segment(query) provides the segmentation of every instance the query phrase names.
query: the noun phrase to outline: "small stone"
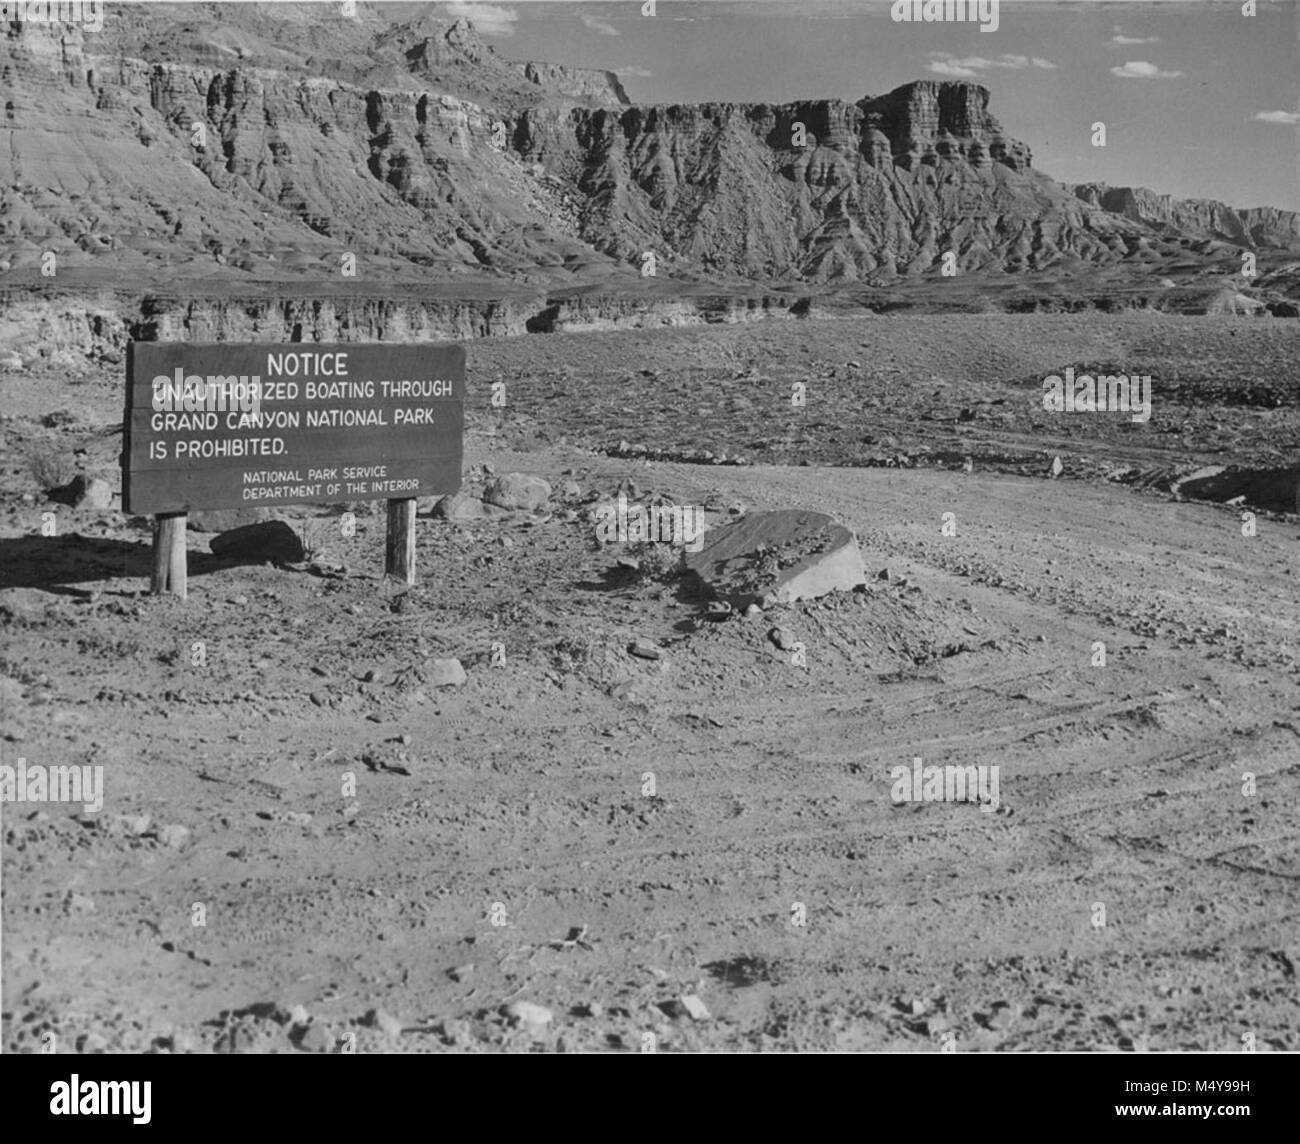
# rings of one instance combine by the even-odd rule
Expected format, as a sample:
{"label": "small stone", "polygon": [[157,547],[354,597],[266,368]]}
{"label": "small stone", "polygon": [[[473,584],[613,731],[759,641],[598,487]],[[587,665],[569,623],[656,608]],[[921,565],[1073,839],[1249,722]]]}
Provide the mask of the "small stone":
{"label": "small stone", "polygon": [[114,490],[109,483],[99,478],[89,478],[79,473],[66,485],[50,492],[50,499],[75,507],[84,507],[100,510],[107,510],[111,505]]}
{"label": "small stone", "polygon": [[365,1021],[368,1026],[378,1029],[387,1036],[395,1039],[403,1033],[405,1026],[400,1020],[382,1009],[371,1009],[366,1015]]}
{"label": "small stone", "polygon": [[292,1028],[309,1025],[311,1019],[309,1013],[303,1004],[294,1004],[286,1009],[282,1008],[276,1012],[276,1019],[287,1024]]}
{"label": "small stone", "polygon": [[893,576],[888,568],[882,568],[877,574],[877,580],[889,583]]}
{"label": "small stone", "polygon": [[446,1042],[464,1047],[472,1043],[473,1039],[473,1033],[468,1023],[460,1019],[453,1018],[442,1021],[442,1036]]}
{"label": "small stone", "polygon": [[331,1053],[335,1047],[334,1039],[329,1029],[323,1024],[312,1022],[303,1030],[296,1043],[301,1051],[313,1053]]}
{"label": "small stone", "polygon": [[762,608],[756,603],[750,603],[745,609],[744,614],[746,618],[755,618],[762,615]]}
{"label": "small stone", "polygon": [[797,642],[794,635],[789,629],[782,627],[775,627],[767,633],[770,640],[779,650],[792,650]]}
{"label": "small stone", "polygon": [[468,980],[472,975],[474,971],[474,966],[471,962],[448,970],[448,976],[454,981],[458,983],[462,983]]}
{"label": "small stone", "polygon": [[70,913],[81,913],[92,912],[96,909],[93,899],[86,895],[70,891],[65,899],[65,908]]}
{"label": "small stone", "polygon": [[1049,471],[1049,478],[1054,479],[1060,476],[1063,471],[1064,466],[1059,456],[1055,456],[1051,464]]}
{"label": "small stone", "polygon": [[481,520],[485,515],[483,500],[471,493],[463,491],[442,498],[433,508],[431,515],[437,518],[455,522],[463,522]]}
{"label": "small stone", "polygon": [[454,659],[435,659],[431,661],[427,669],[426,683],[435,687],[452,686],[459,687],[466,682],[467,676],[459,660]]}
{"label": "small stone", "polygon": [[585,1009],[586,1015],[592,1018],[599,1018],[603,1016],[604,1012],[603,1006],[597,1001],[592,1001],[585,1004]]}
{"label": "small stone", "polygon": [[112,836],[140,837],[148,831],[152,822],[151,817],[146,814],[137,815],[123,814],[108,815],[98,819],[99,829]]}
{"label": "small stone", "polygon": [[165,845],[174,849],[181,849],[187,844],[191,836],[191,832],[188,827],[178,824],[170,824],[161,828],[158,833],[159,840]]}
{"label": "small stone", "polygon": [[551,494],[551,487],[544,479],[529,474],[508,473],[492,479],[486,486],[482,497],[485,503],[512,510],[538,510],[546,507]]}
{"label": "small stone", "polygon": [[319,707],[325,707],[329,706],[329,701],[328,697],[325,693],[318,691],[313,691],[309,696],[311,703]]}
{"label": "small stone", "polygon": [[656,660],[662,656],[661,649],[651,641],[639,637],[629,648],[630,653],[643,659]]}
{"label": "small stone", "polygon": [[687,994],[679,998],[680,1004],[687,1014],[695,1021],[707,1021],[711,1019],[711,1015],[705,1004],[697,995]]}
{"label": "small stone", "polygon": [[543,1006],[528,1001],[513,1001],[502,1007],[501,1011],[515,1026],[523,1027],[533,1034],[544,1032],[553,1019],[553,1013]]}

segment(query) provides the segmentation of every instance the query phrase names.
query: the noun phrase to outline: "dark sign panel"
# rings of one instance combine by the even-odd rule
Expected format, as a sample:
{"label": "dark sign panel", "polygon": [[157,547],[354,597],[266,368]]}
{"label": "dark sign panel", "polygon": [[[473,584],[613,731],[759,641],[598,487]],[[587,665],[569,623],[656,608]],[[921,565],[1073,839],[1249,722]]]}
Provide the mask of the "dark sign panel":
{"label": "dark sign panel", "polygon": [[289,344],[271,345],[133,343],[128,347],[127,394],[124,424],[123,503],[125,511],[138,514],[184,513],[190,510],[406,498],[455,492],[461,487],[465,352],[460,345]]}

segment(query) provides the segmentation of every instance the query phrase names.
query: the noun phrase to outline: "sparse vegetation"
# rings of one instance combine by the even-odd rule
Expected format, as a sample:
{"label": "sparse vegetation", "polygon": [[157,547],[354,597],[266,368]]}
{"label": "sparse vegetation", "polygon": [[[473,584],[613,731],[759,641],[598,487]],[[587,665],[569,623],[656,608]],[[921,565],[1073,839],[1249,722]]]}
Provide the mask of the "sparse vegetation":
{"label": "sparse vegetation", "polygon": [[75,474],[75,467],[59,447],[46,443],[38,443],[28,454],[27,469],[41,493],[46,493],[66,485]]}

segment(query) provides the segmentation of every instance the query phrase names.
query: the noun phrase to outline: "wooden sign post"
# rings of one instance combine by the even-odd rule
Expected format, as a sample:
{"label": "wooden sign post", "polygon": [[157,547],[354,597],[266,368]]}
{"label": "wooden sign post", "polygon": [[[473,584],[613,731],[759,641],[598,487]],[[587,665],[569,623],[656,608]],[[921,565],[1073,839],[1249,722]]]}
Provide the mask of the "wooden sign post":
{"label": "wooden sign post", "polygon": [[132,343],[128,348],[123,460],[123,507],[129,513],[155,515],[153,592],[187,596],[186,515],[192,510],[339,503],[375,499],[388,500],[385,574],[414,584],[416,498],[459,491],[463,453],[465,350],[460,345],[263,345]]}

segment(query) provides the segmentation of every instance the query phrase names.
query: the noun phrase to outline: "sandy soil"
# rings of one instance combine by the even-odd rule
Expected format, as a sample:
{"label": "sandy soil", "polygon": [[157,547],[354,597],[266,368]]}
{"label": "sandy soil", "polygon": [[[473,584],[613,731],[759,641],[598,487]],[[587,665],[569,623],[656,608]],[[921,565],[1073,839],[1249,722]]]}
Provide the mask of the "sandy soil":
{"label": "sandy soil", "polygon": [[[805,323],[780,358],[769,327],[522,339],[470,346],[469,487],[484,466],[543,475],[557,491],[552,515],[458,525],[421,517],[414,589],[381,580],[383,517],[363,514],[352,538],[326,513],[305,524],[321,556],[315,571],[219,563],[193,533],[189,601],[147,596],[147,522],[42,503],[23,458],[52,450],[112,472],[123,379],[108,372],[73,387],[48,376],[5,377],[0,523],[3,763],[103,765],[106,805],[95,816],[61,804],[3,806],[4,1049],[32,1051],[52,1032],[66,1051],[639,1051],[650,1032],[658,1050],[938,1050],[1171,1049],[1297,1049],[1300,718],[1296,515],[1261,512],[1249,537],[1234,506],[1176,502],[1142,477],[1226,460],[1208,425],[1232,433],[1232,457],[1277,464],[1295,441],[1294,325],[1201,322],[1193,344],[1183,325],[1088,319],[978,318],[983,345],[952,336],[941,355],[922,319]],[[724,522],[733,508],[814,507],[857,531],[872,579],[865,590],[715,622],[689,584],[631,578],[592,540],[591,499],[628,485],[635,498],[665,493]],[[1086,419],[1058,432],[1039,424],[1031,375],[1121,354],[1139,338],[1161,365],[1183,354],[1182,422],[1170,396],[1141,435]],[[748,433],[780,436],[755,380],[827,379],[846,404],[812,412],[806,466],[649,463],[598,451],[628,444],[760,454]],[[970,393],[1027,403],[1004,424],[976,421],[953,459],[911,467],[855,467],[834,442],[870,435],[911,456],[965,427],[921,423],[922,412],[977,405]],[[890,769],[924,763],[999,766],[1002,805],[892,801]],[[659,395],[697,381],[709,369],[707,404],[750,410],[743,440]],[[960,356],[990,362],[989,336],[1017,362],[1015,375],[973,377]],[[1282,395],[1266,407],[1213,398],[1254,376]],[[498,1010],[516,999],[549,1008],[550,1025],[515,1025]],[[435,687],[432,660],[455,655],[469,671],[464,687]],[[517,381],[504,415],[486,407],[488,381]],[[779,624],[806,646],[806,667],[767,638]],[[660,645],[658,661],[628,654],[638,637]],[[673,1002],[693,993],[709,1011],[696,1020]],[[1046,480],[1043,459],[1066,458],[1064,478]],[[40,536],[41,512],[56,511],[58,536]],[[62,428],[39,420],[59,408],[76,415]],[[899,370],[887,393],[865,375]]]}

